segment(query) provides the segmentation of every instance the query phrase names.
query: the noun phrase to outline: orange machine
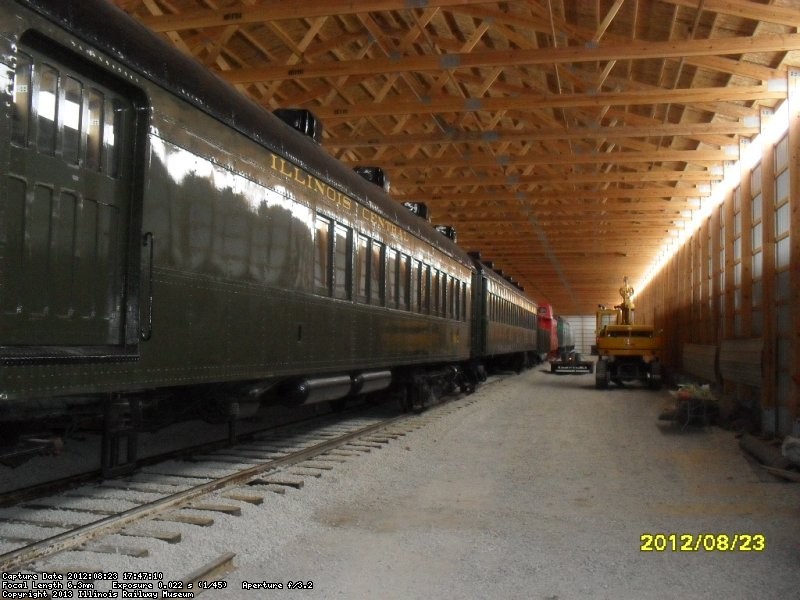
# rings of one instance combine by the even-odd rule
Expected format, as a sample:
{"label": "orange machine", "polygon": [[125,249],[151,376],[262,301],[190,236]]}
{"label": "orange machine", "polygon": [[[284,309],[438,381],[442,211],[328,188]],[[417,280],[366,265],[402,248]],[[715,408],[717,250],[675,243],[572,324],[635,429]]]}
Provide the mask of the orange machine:
{"label": "orange machine", "polygon": [[596,387],[600,389],[606,388],[610,380],[619,385],[636,381],[644,383],[652,389],[660,389],[662,378],[661,354],[663,350],[663,341],[651,325],[634,325],[634,304],[632,299],[634,292],[625,276],[620,292],[623,302],[612,309],[600,308],[596,314],[596,342],[598,359],[595,371]]}

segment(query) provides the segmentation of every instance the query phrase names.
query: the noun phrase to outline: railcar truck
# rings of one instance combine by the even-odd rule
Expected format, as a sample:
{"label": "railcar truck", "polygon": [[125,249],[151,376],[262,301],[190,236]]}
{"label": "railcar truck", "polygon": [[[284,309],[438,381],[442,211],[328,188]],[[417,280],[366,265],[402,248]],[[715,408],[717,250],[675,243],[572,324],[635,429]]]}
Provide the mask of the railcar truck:
{"label": "railcar truck", "polygon": [[611,380],[619,386],[636,381],[646,384],[650,389],[659,389],[662,381],[662,370],[661,357],[663,350],[663,341],[661,336],[655,332],[653,326],[634,323],[633,289],[625,276],[620,292],[623,302],[611,309],[600,307],[596,314],[596,346],[598,358],[595,370],[595,379],[596,389],[606,389]]}

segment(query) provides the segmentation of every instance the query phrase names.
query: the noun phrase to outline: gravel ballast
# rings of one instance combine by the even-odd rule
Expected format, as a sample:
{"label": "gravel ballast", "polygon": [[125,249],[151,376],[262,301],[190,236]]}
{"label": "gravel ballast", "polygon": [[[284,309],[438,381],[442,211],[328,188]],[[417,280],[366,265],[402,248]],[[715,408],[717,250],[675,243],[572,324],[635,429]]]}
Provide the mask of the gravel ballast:
{"label": "gravel ballast", "polygon": [[[164,571],[165,580],[179,577],[224,552],[236,552],[236,570],[226,575],[227,589],[204,592],[211,598],[279,597],[284,598],[521,598],[529,599],[794,598],[799,588],[800,486],[771,479],[743,455],[733,434],[713,427],[682,429],[656,419],[671,396],[638,388],[595,390],[592,375],[552,375],[541,367],[479,387],[472,402],[377,450],[350,459],[282,495],[267,493],[263,505],[242,504],[242,516],[219,515],[211,528],[168,525],[182,530],[185,538],[177,547],[151,541],[151,556],[145,561],[93,554],[96,568]],[[679,551],[641,552],[642,534],[675,534],[678,547],[684,534],[764,535],[764,552]],[[283,584],[282,591],[243,591],[243,582]],[[286,591],[288,583],[313,581],[313,589]],[[61,558],[72,565],[89,554],[75,551]]]}

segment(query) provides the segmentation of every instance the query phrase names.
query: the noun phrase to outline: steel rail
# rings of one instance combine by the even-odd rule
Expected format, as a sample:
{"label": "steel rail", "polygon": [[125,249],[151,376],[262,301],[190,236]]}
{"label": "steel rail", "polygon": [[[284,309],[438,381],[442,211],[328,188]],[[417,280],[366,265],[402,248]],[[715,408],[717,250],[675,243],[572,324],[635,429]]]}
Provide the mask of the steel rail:
{"label": "steel rail", "polygon": [[270,461],[199,485],[143,505],[51,537],[10,552],[0,555],[0,572],[7,572],[20,568],[33,561],[70,549],[138,521],[186,504],[199,497],[276,469],[303,461],[402,420],[414,417],[409,415],[400,415],[359,429],[338,437]]}

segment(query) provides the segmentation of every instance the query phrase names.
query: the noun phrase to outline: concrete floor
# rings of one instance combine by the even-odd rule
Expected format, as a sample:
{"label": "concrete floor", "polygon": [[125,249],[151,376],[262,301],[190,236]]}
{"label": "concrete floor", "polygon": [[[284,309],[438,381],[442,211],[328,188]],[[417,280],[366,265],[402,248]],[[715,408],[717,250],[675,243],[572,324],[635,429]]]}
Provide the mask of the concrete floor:
{"label": "concrete floor", "polygon": [[[285,598],[523,598],[527,599],[796,598],[800,595],[800,485],[779,482],[763,474],[744,457],[733,434],[716,428],[682,430],[657,421],[658,414],[671,398],[667,393],[635,389],[594,390],[592,375],[553,375],[540,368],[482,386],[473,398],[478,400],[379,450],[346,463],[276,502],[275,510],[254,506],[241,528],[231,529],[216,542],[220,550],[235,544],[237,570],[227,576],[228,589],[209,593],[215,598],[278,597]],[[673,540],[666,537],[667,551],[641,552],[641,535],[675,534],[675,545],[696,541],[698,534],[763,535],[765,551],[672,551]],[[243,592],[242,581],[281,583],[313,581],[313,591]],[[752,538],[751,547],[760,546],[760,538]]]}

